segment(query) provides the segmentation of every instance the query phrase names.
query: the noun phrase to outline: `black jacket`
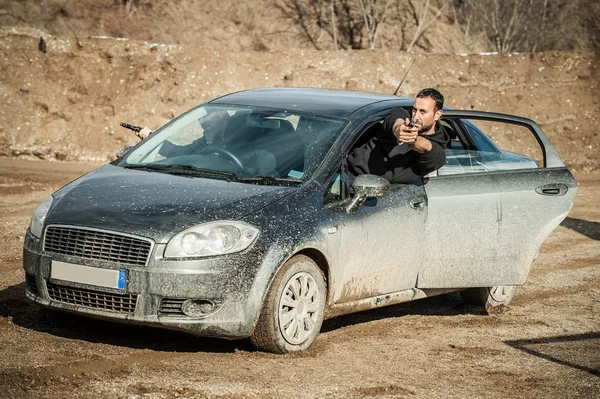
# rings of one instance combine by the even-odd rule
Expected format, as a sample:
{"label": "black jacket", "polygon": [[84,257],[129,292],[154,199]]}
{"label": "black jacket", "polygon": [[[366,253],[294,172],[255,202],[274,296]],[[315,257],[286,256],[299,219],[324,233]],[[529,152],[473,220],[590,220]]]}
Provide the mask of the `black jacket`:
{"label": "black jacket", "polygon": [[399,145],[396,138],[393,134],[393,124],[397,118],[411,118],[406,110],[400,108],[392,111],[385,119],[383,124],[374,137],[365,144],[352,150],[348,156],[348,167],[351,180],[361,174],[372,174],[380,176],[392,183],[409,183],[439,168],[444,165],[446,158],[444,150],[449,141],[449,136],[438,121],[435,128],[435,133],[431,135],[421,136],[429,140],[432,144],[432,149],[428,152],[422,154],[412,150],[409,144]]}

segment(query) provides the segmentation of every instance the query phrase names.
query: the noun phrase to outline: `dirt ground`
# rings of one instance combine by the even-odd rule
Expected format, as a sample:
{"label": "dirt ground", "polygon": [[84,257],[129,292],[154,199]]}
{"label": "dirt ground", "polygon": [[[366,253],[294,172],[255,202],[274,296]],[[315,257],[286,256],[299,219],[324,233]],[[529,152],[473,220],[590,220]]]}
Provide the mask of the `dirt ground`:
{"label": "dirt ground", "polygon": [[180,333],[117,324],[48,311],[28,301],[24,294],[21,246],[30,215],[38,202],[64,184],[101,164],[0,159],[0,360],[0,398],[283,398],[431,398],[596,398],[600,397],[600,210],[600,172],[578,173],[579,191],[575,205],[568,217],[547,239],[525,285],[517,291],[509,310],[502,314],[487,316],[480,314],[478,309],[462,305],[457,295],[448,295],[327,320],[314,346],[305,353],[281,356],[252,351],[249,341],[227,341],[197,338]]}

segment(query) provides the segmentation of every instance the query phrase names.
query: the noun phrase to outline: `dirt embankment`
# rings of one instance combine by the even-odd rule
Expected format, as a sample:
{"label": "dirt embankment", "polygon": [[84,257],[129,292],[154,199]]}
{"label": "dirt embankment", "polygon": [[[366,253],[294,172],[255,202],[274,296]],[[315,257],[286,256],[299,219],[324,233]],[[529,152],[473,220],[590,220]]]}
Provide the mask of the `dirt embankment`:
{"label": "dirt embankment", "polygon": [[[108,161],[121,147],[137,142],[132,133],[119,127],[120,120],[156,128],[191,107],[219,95],[248,88],[285,86],[318,87],[392,93],[414,55],[379,51],[325,51],[296,50],[285,52],[227,52],[186,45],[163,45],[119,39],[68,37],[53,37],[44,32],[30,29],[1,28],[0,33],[0,94],[3,105],[0,109],[0,155],[10,157],[35,157],[44,159]],[[474,109],[521,115],[537,120],[569,167],[575,170],[598,170],[600,140],[598,124],[600,117],[598,77],[598,55],[593,53],[544,53],[534,55],[416,55],[416,63],[402,89],[403,94],[413,96],[421,87],[436,86],[446,95],[448,106],[457,109]],[[45,40],[45,52],[39,50],[40,36]]]}

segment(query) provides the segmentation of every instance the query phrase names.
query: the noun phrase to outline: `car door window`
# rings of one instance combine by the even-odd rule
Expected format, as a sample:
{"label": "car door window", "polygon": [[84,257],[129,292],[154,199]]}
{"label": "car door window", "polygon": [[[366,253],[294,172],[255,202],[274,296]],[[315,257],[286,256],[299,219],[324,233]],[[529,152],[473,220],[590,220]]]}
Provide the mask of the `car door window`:
{"label": "car door window", "polygon": [[468,144],[465,141],[464,135],[459,135],[459,130],[455,123],[451,121],[447,120],[441,120],[440,122],[448,134],[450,139],[449,144],[448,142],[447,148],[454,149],[463,149],[468,148]]}
{"label": "car door window", "polygon": [[366,123],[361,132],[353,143],[350,150],[343,155],[342,161],[333,174],[328,183],[323,202],[327,207],[334,207],[352,196],[351,186],[346,159],[349,152],[353,149],[361,146],[367,143],[370,139],[374,137],[376,133],[381,127],[385,113],[381,113],[377,115],[374,115],[372,119]]}
{"label": "car door window", "polygon": [[349,180],[347,175],[344,171],[343,165],[336,171],[330,179],[327,185],[327,189],[325,191],[324,201],[323,201],[326,206],[330,206],[338,204],[348,198],[349,194]]}
{"label": "car door window", "polygon": [[446,150],[446,164],[438,170],[437,176],[473,173],[492,172],[509,170],[536,169],[543,166],[543,151],[534,134],[529,128],[521,124],[486,120],[452,119],[442,121],[447,130],[453,127],[457,129],[456,138],[451,138],[450,144]]}

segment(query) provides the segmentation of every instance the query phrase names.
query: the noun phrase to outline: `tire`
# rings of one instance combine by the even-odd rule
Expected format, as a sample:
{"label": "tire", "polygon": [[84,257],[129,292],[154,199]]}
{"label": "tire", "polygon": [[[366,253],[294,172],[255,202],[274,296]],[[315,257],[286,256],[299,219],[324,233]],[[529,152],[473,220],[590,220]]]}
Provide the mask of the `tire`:
{"label": "tire", "polygon": [[297,255],[286,261],[275,276],[264,301],[257,324],[250,338],[254,347],[259,350],[280,354],[305,350],[314,342],[320,330],[323,321],[326,293],[326,286],[323,273],[309,257],[302,255]]}
{"label": "tire", "polygon": [[512,299],[517,288],[517,286],[492,286],[494,287],[471,288],[461,292],[461,296],[464,303],[480,306],[482,306],[487,314],[498,313],[504,311]]}

